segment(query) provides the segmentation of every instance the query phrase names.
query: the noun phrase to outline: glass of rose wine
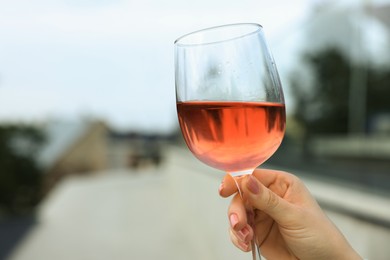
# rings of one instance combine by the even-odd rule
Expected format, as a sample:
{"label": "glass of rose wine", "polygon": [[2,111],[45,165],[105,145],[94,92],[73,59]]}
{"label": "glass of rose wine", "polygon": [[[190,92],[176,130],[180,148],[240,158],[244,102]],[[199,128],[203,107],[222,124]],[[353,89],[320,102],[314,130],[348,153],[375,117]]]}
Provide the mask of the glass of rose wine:
{"label": "glass of rose wine", "polygon": [[[205,29],[184,35],[175,41],[175,77],[177,110],[180,127],[185,141],[189,149],[199,160],[208,165],[226,172],[235,178],[251,173],[277,150],[281,143],[284,135],[286,118],[283,91],[274,60],[267,45],[262,27],[258,24],[248,23],[242,23],[219,26]],[[252,242],[252,253],[253,259],[261,258],[259,247],[255,237]]]}

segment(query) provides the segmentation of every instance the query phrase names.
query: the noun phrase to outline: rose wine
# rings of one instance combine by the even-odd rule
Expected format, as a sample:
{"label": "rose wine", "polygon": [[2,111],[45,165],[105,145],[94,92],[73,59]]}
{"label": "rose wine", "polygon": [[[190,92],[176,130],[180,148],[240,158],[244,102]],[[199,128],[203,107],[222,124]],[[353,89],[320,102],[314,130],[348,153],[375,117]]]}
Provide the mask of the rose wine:
{"label": "rose wine", "polygon": [[194,155],[200,160],[208,165],[221,170],[229,172],[235,172],[248,170],[252,170],[268,159],[278,148],[283,138],[285,129],[285,104],[265,102],[242,102],[198,101],[191,101],[189,102],[178,102],[177,107],[179,122],[186,144]]}

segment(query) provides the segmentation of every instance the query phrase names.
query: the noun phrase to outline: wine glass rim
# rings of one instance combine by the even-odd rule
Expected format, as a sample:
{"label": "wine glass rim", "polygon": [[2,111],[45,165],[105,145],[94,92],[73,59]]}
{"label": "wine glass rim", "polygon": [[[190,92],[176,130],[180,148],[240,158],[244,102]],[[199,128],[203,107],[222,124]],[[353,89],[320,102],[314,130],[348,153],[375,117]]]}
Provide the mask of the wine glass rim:
{"label": "wine glass rim", "polygon": [[[263,29],[262,25],[255,23],[235,23],[233,24],[228,24],[210,27],[194,31],[181,36],[174,41],[174,45],[180,47],[184,47],[199,46],[215,44],[234,40],[245,37],[257,33]],[[239,26],[253,27],[257,29],[255,29],[249,32],[240,34],[240,35],[224,39],[225,40],[217,40],[208,42],[196,43],[181,43],[182,40],[190,36],[201,33],[214,30],[230,27],[237,27]]]}

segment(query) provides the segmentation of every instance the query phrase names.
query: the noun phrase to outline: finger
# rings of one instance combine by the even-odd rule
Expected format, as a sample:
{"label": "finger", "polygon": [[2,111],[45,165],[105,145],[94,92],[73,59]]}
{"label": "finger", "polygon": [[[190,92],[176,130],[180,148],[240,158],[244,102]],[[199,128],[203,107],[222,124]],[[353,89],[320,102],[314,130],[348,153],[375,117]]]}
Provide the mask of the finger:
{"label": "finger", "polygon": [[[274,170],[262,169],[256,169],[252,175],[258,180],[266,187],[274,193],[280,197],[294,204],[302,204],[315,205],[316,203],[315,199],[312,196],[301,180],[294,175],[286,172]],[[291,197],[292,194],[299,194],[299,196],[293,196],[294,198]]]}
{"label": "finger", "polygon": [[249,242],[245,242],[239,239],[236,235],[233,229],[229,229],[230,233],[230,237],[233,244],[240,249],[245,252],[249,252],[251,249],[251,244],[249,240]]}
{"label": "finger", "polygon": [[[291,177],[295,177],[293,175],[286,172],[279,171],[275,170],[263,169],[256,169],[253,173],[254,176],[259,180],[267,187],[276,182],[277,179],[285,178],[286,180]],[[228,197],[237,192],[238,191],[236,182],[236,180],[239,185],[245,176],[233,177],[229,174],[226,174],[223,179],[219,188],[219,194],[223,197]]]}
{"label": "finger", "polygon": [[267,169],[257,169],[252,173],[253,177],[254,175],[264,186],[269,187],[273,184],[279,182],[287,183],[291,181],[296,178],[295,176],[289,173],[282,171]]}
{"label": "finger", "polygon": [[236,194],[233,198],[229,206],[228,211],[228,216],[231,228],[237,231],[238,231],[244,228],[247,224],[247,219],[246,210],[242,200],[239,194]]}
{"label": "finger", "polygon": [[231,231],[237,238],[237,239],[245,243],[247,243],[251,241],[253,237],[253,230],[249,224],[246,224],[242,229],[237,231],[232,228],[231,227]]}
{"label": "finger", "polygon": [[240,178],[236,178],[236,180],[236,181],[232,178],[235,178],[233,177],[229,174],[226,174],[223,179],[221,184],[219,188],[219,192],[220,196],[224,197],[228,197],[232,195],[237,192],[238,189],[237,188],[236,182],[240,183],[241,182]]}
{"label": "finger", "polygon": [[258,179],[251,175],[248,175],[242,182],[241,186],[245,194],[245,198],[249,201],[251,205],[269,215],[276,221],[279,223],[283,223],[283,221],[287,221],[290,216],[289,212],[291,211],[292,204],[291,204],[263,185]]}
{"label": "finger", "polygon": [[281,197],[284,197],[288,189],[295,185],[292,185],[297,178],[293,175],[286,172],[279,171],[275,170],[259,169],[253,173],[253,176],[258,180],[266,187],[276,194]]}
{"label": "finger", "polygon": [[262,245],[267,237],[269,237],[269,233],[271,232],[271,229],[274,225],[274,221],[270,216],[263,212],[259,210],[256,210],[254,224],[255,222],[255,231],[257,242],[258,245]]}

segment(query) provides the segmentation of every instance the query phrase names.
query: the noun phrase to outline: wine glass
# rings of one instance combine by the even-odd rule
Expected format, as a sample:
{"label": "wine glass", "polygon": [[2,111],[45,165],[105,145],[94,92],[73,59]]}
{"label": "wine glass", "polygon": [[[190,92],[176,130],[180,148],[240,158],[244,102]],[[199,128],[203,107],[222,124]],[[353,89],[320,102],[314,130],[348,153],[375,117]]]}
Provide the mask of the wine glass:
{"label": "wine glass", "polygon": [[[175,41],[175,77],[177,110],[180,127],[186,143],[189,149],[199,160],[208,165],[226,172],[235,178],[251,173],[277,150],[281,143],[284,135],[286,118],[283,91],[274,60],[266,43],[262,26],[252,23],[241,23],[219,26],[205,29],[184,35]],[[256,260],[256,249],[260,260],[262,258],[255,237],[252,242],[252,256]]]}

